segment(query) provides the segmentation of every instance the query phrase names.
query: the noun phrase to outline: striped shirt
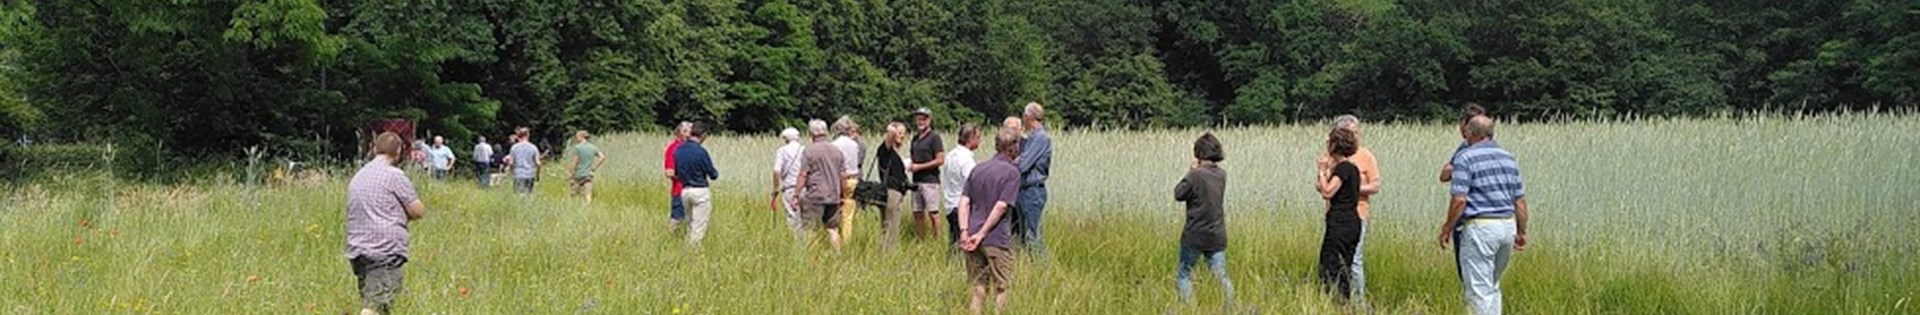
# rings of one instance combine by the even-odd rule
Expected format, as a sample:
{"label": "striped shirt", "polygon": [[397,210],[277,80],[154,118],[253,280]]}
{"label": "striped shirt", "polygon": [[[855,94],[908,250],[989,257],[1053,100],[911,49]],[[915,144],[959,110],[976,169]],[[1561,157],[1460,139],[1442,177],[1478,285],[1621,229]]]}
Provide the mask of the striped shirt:
{"label": "striped shirt", "polygon": [[1458,153],[1452,162],[1453,168],[1451,191],[1452,196],[1464,196],[1468,200],[1463,214],[1464,218],[1482,217],[1511,217],[1515,208],[1515,201],[1526,196],[1517,160],[1507,151],[1500,147],[1496,141],[1490,139],[1469,146]]}

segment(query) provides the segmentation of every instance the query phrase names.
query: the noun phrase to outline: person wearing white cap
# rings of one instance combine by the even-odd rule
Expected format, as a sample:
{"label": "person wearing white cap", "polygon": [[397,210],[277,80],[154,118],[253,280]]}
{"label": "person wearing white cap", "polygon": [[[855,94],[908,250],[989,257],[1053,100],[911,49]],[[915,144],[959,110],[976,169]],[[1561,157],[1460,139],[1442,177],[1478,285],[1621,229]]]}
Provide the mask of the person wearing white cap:
{"label": "person wearing white cap", "polygon": [[915,225],[922,235],[934,235],[933,231],[938,221],[938,213],[942,209],[941,168],[946,162],[943,139],[933,126],[932,111],[927,108],[920,108],[913,112],[914,121],[917,129],[910,146],[910,162],[907,168],[912,175],[916,190],[913,195],[913,217]]}
{"label": "person wearing white cap", "polygon": [[773,177],[775,185],[770,204],[770,210],[785,211],[789,227],[796,230],[801,229],[796,202],[795,187],[800,166],[802,152],[804,147],[800,142],[800,132],[793,128],[786,128],[779,134],[785,144],[776,150],[773,166]]}

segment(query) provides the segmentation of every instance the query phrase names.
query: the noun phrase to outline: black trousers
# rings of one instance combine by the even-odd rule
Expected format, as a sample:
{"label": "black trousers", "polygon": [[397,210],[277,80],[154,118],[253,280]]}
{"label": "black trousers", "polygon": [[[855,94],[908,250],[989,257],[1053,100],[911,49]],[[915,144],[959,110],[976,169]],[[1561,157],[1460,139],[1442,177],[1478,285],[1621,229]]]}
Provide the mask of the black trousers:
{"label": "black trousers", "polygon": [[950,248],[958,242],[960,235],[960,226],[961,222],[958,219],[957,209],[948,209],[946,216],[949,239],[948,244]]}
{"label": "black trousers", "polygon": [[1324,236],[1319,258],[1319,280],[1323,290],[1334,296],[1338,302],[1344,304],[1351,296],[1352,275],[1351,270],[1352,258],[1356,252],[1361,235],[1362,224],[1355,212],[1331,212],[1326,219],[1326,232]]}

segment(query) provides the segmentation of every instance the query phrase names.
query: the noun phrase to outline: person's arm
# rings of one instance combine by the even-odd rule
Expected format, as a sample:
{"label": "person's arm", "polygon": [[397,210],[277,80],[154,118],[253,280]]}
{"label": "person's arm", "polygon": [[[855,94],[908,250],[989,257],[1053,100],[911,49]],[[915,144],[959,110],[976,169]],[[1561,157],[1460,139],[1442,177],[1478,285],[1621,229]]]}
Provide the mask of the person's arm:
{"label": "person's arm", "polygon": [[1457,225],[1467,203],[1467,196],[1457,194],[1452,196],[1449,202],[1447,213],[1440,228],[1437,244],[1442,250],[1447,249],[1452,240],[1453,232],[1453,228]]}
{"label": "person's arm", "polygon": [[[1380,183],[1376,177],[1370,181],[1366,180],[1362,180],[1362,184],[1359,188],[1359,193],[1363,195],[1370,195],[1378,193],[1380,190]],[[1364,179],[1365,175],[1362,176]]]}
{"label": "person's arm", "polygon": [[1450,186],[1450,193],[1452,197],[1449,203],[1447,216],[1444,220],[1445,224],[1441,226],[1441,234],[1439,240],[1440,246],[1444,249],[1451,240],[1453,227],[1456,226],[1468,202],[1467,197],[1471,190],[1472,173],[1463,166],[1450,164],[1451,174],[1450,179],[1453,179]]}
{"label": "person's arm", "polygon": [[993,230],[997,224],[1006,213],[1009,205],[1006,201],[997,201],[989,213],[989,214],[982,223],[982,227],[978,231],[974,231],[975,235],[972,242],[974,247],[977,247],[980,241],[983,240],[988,232]]}
{"label": "person's arm", "polygon": [[1041,137],[1028,140],[1035,141],[1031,147],[1027,150],[1023,150],[1021,154],[1016,161],[1019,173],[1024,180],[1025,175],[1035,171],[1040,164],[1040,160],[1046,156],[1050,156],[1051,150],[1050,138]]}
{"label": "person's arm", "polygon": [[597,171],[606,161],[606,155],[602,152],[596,152],[596,157],[595,162],[593,166],[590,170],[591,173],[597,173]]}
{"label": "person's arm", "polygon": [[573,154],[568,154],[569,158],[569,163],[565,164],[576,168],[579,164],[581,158],[578,153],[578,151],[574,151]]}
{"label": "person's arm", "polygon": [[1323,176],[1324,180],[1317,183],[1317,188],[1323,200],[1329,200],[1336,194],[1339,187],[1343,184],[1341,178],[1337,177]]}
{"label": "person's arm", "polygon": [[1450,162],[1444,164],[1441,170],[1438,178],[1440,182],[1445,183],[1451,182],[1453,179],[1452,175],[1454,170],[1453,164]]}
{"label": "person's arm", "polygon": [[1369,152],[1366,159],[1362,161],[1361,173],[1362,185],[1359,190],[1359,193],[1364,196],[1371,196],[1380,193],[1383,188],[1383,183],[1376,157]]}
{"label": "person's arm", "polygon": [[667,178],[671,180],[677,178],[676,173],[676,154],[674,146],[670,145],[665,153],[665,157],[663,162],[664,166],[664,173]]}
{"label": "person's arm", "polygon": [[945,164],[946,160],[945,154],[941,154],[937,151],[934,155],[933,159],[927,162],[914,164],[909,166],[911,172],[918,172],[929,169],[937,169]]}
{"label": "person's arm", "polygon": [[393,196],[404,205],[404,213],[409,222],[424,218],[426,210],[423,202],[414,188],[410,183],[398,183],[391,187]]}
{"label": "person's arm", "polygon": [[703,156],[705,170],[708,174],[709,180],[716,180],[720,179],[720,174],[710,156]]}
{"label": "person's arm", "polygon": [[1527,230],[1529,214],[1529,210],[1527,202],[1523,196],[1515,199],[1516,212],[1515,216],[1517,228],[1517,232],[1515,240],[1515,250],[1524,250],[1527,246]]}
{"label": "person's arm", "polygon": [[416,200],[407,204],[405,211],[409,222],[419,220],[424,218],[426,210],[423,202],[419,200]]}
{"label": "person's arm", "polygon": [[1175,201],[1183,202],[1193,200],[1197,198],[1197,193],[1193,191],[1190,182],[1194,179],[1191,170],[1188,175],[1176,184],[1174,191]]}
{"label": "person's arm", "polygon": [[[796,173],[796,180],[795,191],[796,201],[801,196],[805,196],[807,192],[807,185],[808,179],[807,175],[809,171],[807,163],[801,162],[796,163],[800,163]],[[776,179],[776,185],[778,185],[778,179]]]}

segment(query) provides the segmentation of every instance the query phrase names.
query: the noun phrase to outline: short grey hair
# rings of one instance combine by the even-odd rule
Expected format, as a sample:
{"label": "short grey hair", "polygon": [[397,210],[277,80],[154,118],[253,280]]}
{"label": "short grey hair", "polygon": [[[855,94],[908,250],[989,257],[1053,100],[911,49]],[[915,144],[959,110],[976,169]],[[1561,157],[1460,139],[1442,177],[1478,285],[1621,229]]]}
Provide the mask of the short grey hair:
{"label": "short grey hair", "polygon": [[1358,126],[1360,122],[1356,115],[1341,115],[1336,117],[1332,121],[1332,129],[1352,129]]}
{"label": "short grey hair", "polygon": [[811,136],[818,137],[829,135],[828,125],[824,120],[816,119],[808,121],[808,129]]}
{"label": "short grey hair", "polygon": [[1036,101],[1026,104],[1023,110],[1023,117],[1040,121],[1045,121],[1045,112],[1043,106]]}

